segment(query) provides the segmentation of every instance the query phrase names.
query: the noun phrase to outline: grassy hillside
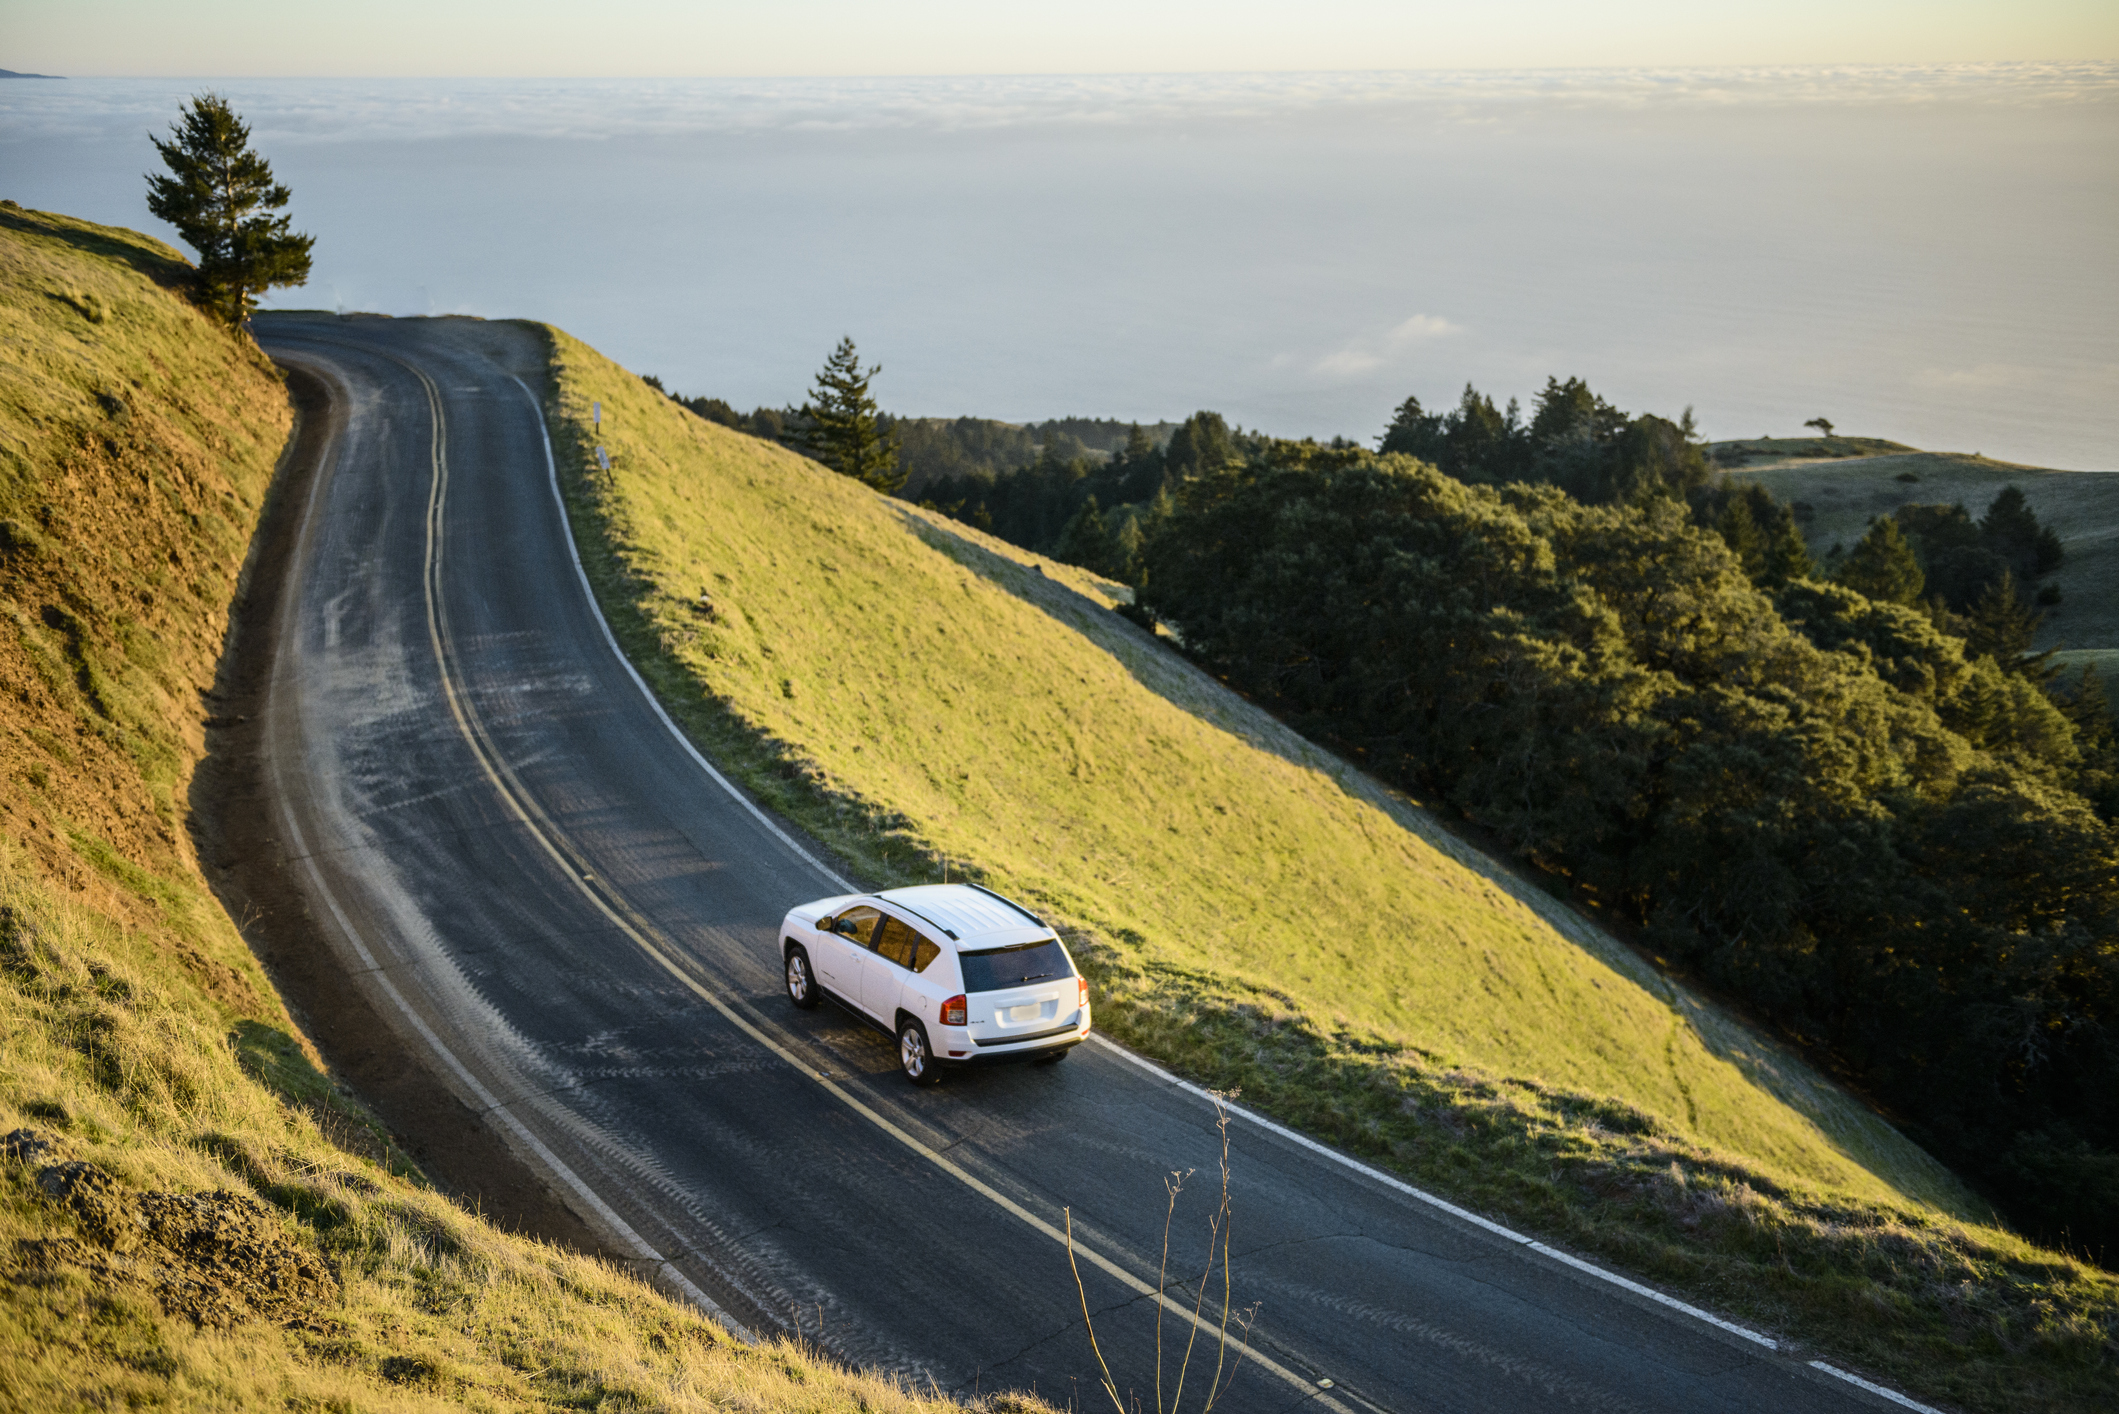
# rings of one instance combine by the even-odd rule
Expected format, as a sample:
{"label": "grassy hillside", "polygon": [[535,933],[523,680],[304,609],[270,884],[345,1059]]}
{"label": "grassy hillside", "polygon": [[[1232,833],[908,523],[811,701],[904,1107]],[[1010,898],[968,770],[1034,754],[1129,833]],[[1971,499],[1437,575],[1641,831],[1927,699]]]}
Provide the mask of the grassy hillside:
{"label": "grassy hillside", "polygon": [[[695,419],[578,341],[555,332],[552,423],[585,560],[626,646],[687,729],[767,798],[883,884],[936,878],[944,860],[1063,918],[1096,985],[1100,1024],[1180,1069],[1446,1191],[1924,1390],[1983,1408],[2095,1408],[2114,1386],[2119,1289],[2113,1278],[1981,1223],[1982,1208],[1926,1156],[1803,1062],[1689,995],[1533,886],[1460,846],[1423,814],[1249,707],[1111,612],[1117,588],[864,489],[780,448]],[[594,471],[590,400],[602,400],[611,472]]]}
{"label": "grassy hillside", "polygon": [[[1730,474],[1762,485],[1779,498],[1809,509],[1799,519],[1812,554],[1821,556],[1835,543],[1852,547],[1872,518],[1909,503],[1963,503],[1975,518],[1983,514],[1997,492],[2011,484],[2021,489],[2040,521],[2059,532],[2068,560],[2048,581],[2061,587],[2064,602],[2049,612],[2038,646],[2076,650],[2119,649],[2119,472],[2065,472],[2006,463],[1979,456],[1896,448],[1887,454],[1829,456],[1798,451],[1749,459]],[[1754,444],[1715,444],[1719,448]]]}
{"label": "grassy hillside", "polygon": [[1707,444],[1707,451],[1717,464],[1731,469],[1799,460],[1827,460],[1898,453],[1913,453],[1918,449],[1883,439],[1834,436],[1818,437],[1735,439]]}
{"label": "grassy hillside", "polygon": [[152,239],[0,204],[0,909],[0,1411],[152,1405],[192,1409],[664,1408],[796,1411],[940,1409],[881,1380],[846,1374],[794,1347],[743,1348],[696,1314],[599,1261],[502,1234],[426,1187],[357,1103],[326,1076],[198,871],[185,830],[186,787],[199,756],[229,607],[289,423],[288,398],[255,346],[207,323],[172,292],[186,274],[179,256]]}

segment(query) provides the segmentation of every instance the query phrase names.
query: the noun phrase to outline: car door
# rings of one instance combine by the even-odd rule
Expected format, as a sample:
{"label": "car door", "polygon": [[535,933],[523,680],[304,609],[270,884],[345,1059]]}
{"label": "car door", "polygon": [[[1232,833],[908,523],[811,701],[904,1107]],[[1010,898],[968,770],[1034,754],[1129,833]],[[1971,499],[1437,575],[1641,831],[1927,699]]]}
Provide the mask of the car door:
{"label": "car door", "polygon": [[857,905],[844,910],[837,916],[833,929],[818,936],[817,956],[813,960],[823,986],[845,999],[860,1006],[863,966],[881,911],[873,906]]}
{"label": "car door", "polygon": [[911,926],[886,913],[875,936],[875,947],[862,958],[861,1006],[879,1020],[894,1026],[903,988],[911,972],[921,939]]}

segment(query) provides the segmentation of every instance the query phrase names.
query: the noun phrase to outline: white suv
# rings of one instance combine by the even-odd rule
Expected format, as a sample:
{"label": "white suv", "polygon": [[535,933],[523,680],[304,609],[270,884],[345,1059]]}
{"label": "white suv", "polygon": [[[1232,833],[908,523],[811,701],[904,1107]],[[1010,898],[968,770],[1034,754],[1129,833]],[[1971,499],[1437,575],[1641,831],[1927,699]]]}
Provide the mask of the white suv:
{"label": "white suv", "polygon": [[938,1082],[943,1065],[1029,1059],[1042,1064],[1058,1062],[1088,1035],[1091,1022],[1088,988],[1056,933],[1024,907],[978,885],[930,885],[822,899],[790,909],[781,929],[784,972],[789,997],[798,1008],[814,1008],[826,993],[897,1035],[903,1071],[917,1085]]}

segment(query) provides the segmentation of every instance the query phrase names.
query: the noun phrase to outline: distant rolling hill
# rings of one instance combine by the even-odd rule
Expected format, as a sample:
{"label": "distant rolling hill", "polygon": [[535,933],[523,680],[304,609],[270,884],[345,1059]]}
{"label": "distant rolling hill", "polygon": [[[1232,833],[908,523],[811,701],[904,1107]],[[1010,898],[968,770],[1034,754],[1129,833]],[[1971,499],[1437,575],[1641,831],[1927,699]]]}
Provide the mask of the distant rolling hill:
{"label": "distant rolling hill", "polygon": [[1997,492],[2010,484],[2020,488],[2040,520],[2060,533],[2068,560],[2049,580],[2061,587],[2062,603],[2049,612],[2038,646],[2064,649],[2069,659],[2096,658],[2107,677],[2119,664],[2119,472],[2071,472],[2014,464],[1975,455],[1928,452],[1874,438],[1755,439],[1711,444],[1709,451],[1734,479],[1756,482],[1796,507],[1812,553],[1821,556],[1835,543],[1853,545],[1872,518],[1911,503],[1963,503],[1975,517],[1983,514]]}

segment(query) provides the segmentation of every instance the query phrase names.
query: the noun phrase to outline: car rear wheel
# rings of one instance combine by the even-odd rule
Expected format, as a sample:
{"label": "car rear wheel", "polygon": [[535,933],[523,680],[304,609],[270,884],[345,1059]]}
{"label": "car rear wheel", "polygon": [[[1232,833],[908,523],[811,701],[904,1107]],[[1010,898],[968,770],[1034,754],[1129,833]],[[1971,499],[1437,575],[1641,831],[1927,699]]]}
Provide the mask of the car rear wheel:
{"label": "car rear wheel", "polygon": [[901,1025],[899,1032],[901,1067],[906,1075],[915,1085],[930,1086],[938,1083],[941,1077],[939,1064],[933,1057],[924,1028],[915,1020],[907,1019]]}
{"label": "car rear wheel", "polygon": [[820,994],[805,950],[797,944],[787,950],[785,962],[785,979],[788,995],[795,1006],[802,1009],[813,1009],[819,1004]]}

